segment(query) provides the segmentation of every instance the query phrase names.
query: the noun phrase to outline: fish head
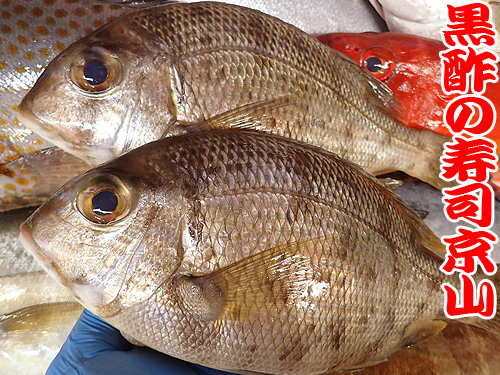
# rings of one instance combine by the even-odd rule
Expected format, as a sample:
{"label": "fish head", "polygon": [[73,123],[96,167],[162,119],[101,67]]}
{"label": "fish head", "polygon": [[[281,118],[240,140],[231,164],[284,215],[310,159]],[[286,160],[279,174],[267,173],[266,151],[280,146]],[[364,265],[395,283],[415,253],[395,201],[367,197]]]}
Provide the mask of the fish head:
{"label": "fish head", "polygon": [[451,135],[442,120],[445,107],[456,95],[449,95],[442,92],[441,83],[441,62],[439,53],[445,49],[444,43],[418,36],[391,32],[385,33],[378,33],[368,32],[359,34],[351,33],[344,33],[321,35],[316,38],[352,59],[367,72],[380,81],[385,83],[392,92],[401,107],[403,116],[402,121],[410,127],[429,129],[445,135]]}
{"label": "fish head", "polygon": [[160,189],[160,178],[154,171],[131,173],[129,158],[118,168],[98,168],[85,173],[70,181],[21,225],[20,241],[53,278],[68,289],[87,309],[103,317],[113,316],[134,305],[145,301],[167,281],[178,267],[182,254],[179,247],[183,242],[181,237],[186,228],[185,213],[183,209],[183,195],[176,183],[167,183]]}
{"label": "fish head", "polygon": [[20,121],[28,128],[56,145],[93,165],[97,165],[110,160],[138,146],[159,138],[175,117],[175,108],[164,105],[164,110],[159,110],[155,103],[171,103],[172,92],[169,88],[170,79],[168,57],[154,53],[157,49],[140,30],[134,30],[127,18],[121,17],[72,44],[51,62],[22,102],[19,109]]}

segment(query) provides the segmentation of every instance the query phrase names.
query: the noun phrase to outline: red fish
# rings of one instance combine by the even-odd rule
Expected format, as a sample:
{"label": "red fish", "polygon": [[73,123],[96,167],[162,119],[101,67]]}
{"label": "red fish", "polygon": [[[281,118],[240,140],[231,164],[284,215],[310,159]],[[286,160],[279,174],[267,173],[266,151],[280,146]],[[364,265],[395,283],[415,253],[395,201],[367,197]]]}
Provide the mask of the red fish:
{"label": "red fish", "polygon": [[[443,114],[447,104],[461,94],[454,94],[448,95],[443,92],[441,86],[441,65],[439,52],[447,48],[439,41],[423,38],[418,36],[395,33],[370,33],[359,34],[341,33],[318,35],[317,39],[353,59],[365,70],[388,86],[401,106],[402,120],[407,126],[429,129],[445,135],[452,136],[443,121]],[[500,145],[500,83],[488,83],[484,95],[496,106],[497,118],[494,128],[487,136]],[[500,170],[491,176],[492,185],[496,189],[496,193],[500,195]]]}

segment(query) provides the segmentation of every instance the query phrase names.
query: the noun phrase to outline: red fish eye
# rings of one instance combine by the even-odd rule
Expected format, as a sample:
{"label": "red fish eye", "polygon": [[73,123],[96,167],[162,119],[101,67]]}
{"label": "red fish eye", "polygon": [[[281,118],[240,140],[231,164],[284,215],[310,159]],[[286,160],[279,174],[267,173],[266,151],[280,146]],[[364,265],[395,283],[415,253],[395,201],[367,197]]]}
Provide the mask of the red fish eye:
{"label": "red fish eye", "polygon": [[376,78],[381,81],[385,81],[391,77],[396,65],[396,61],[394,55],[388,50],[384,48],[380,47],[375,47],[365,50],[361,57],[361,65],[364,69]]}

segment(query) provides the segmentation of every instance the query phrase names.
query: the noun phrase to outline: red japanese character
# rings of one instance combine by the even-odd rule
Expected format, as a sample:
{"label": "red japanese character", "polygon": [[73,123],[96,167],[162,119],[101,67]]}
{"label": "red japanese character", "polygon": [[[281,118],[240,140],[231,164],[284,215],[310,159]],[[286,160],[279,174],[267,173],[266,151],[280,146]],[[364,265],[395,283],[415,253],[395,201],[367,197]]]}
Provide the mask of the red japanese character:
{"label": "red japanese character", "polygon": [[447,94],[457,93],[466,94],[469,90],[469,86],[473,93],[480,94],[484,93],[486,88],[486,83],[491,82],[495,83],[499,80],[497,74],[498,68],[496,64],[498,60],[498,55],[488,51],[477,53],[475,49],[469,47],[468,51],[460,49],[453,49],[440,52],[442,71],[442,85],[443,91]]}
{"label": "red japanese character", "polygon": [[486,319],[492,319],[495,315],[497,302],[495,285],[489,280],[482,280],[479,284],[477,288],[473,279],[464,273],[460,274],[461,282],[461,304],[458,303],[459,293],[454,286],[448,283],[444,283],[442,287],[445,293],[444,310],[446,316],[451,319],[456,318],[472,316],[477,316]]}
{"label": "red japanese character", "polygon": [[459,234],[451,236],[443,236],[441,239],[444,244],[447,244],[447,254],[444,263],[440,266],[441,271],[447,274],[451,274],[456,271],[462,271],[468,274],[474,274],[477,270],[477,263],[478,261],[486,274],[491,275],[497,271],[497,265],[492,259],[490,254],[493,249],[493,244],[498,242],[498,236],[490,231],[478,230],[470,230],[460,225],[457,229]]}
{"label": "red japanese character", "polygon": [[455,40],[460,44],[466,46],[470,44],[478,46],[482,43],[487,46],[494,46],[496,42],[497,33],[494,28],[494,26],[491,21],[491,9],[490,5],[482,3],[474,3],[456,7],[448,5],[448,16],[451,23],[446,25],[449,28],[442,31],[444,44],[453,48],[456,44]]}
{"label": "red japanese character", "polygon": [[443,156],[441,158],[441,170],[440,177],[444,180],[449,181],[456,180],[462,183],[470,179],[479,182],[488,182],[490,172],[496,172],[498,168],[496,164],[498,157],[496,153],[496,144],[487,138],[482,137],[474,138],[466,138],[454,136],[452,142],[445,143]]}
{"label": "red japanese character", "polygon": [[493,225],[494,217],[493,213],[494,207],[494,192],[490,185],[483,183],[472,183],[467,185],[451,188],[443,189],[445,209],[444,210],[446,216],[450,221],[455,222],[463,220],[476,225],[481,228],[489,228]]}
{"label": "red japanese character", "polygon": [[[496,120],[496,110],[491,100],[482,96],[474,95],[470,94],[457,97],[448,103],[445,109],[444,116],[445,124],[454,135],[465,131],[466,134],[482,136],[488,134],[494,127]],[[472,118],[478,118],[475,122],[471,124]],[[475,116],[477,110],[477,115]]]}

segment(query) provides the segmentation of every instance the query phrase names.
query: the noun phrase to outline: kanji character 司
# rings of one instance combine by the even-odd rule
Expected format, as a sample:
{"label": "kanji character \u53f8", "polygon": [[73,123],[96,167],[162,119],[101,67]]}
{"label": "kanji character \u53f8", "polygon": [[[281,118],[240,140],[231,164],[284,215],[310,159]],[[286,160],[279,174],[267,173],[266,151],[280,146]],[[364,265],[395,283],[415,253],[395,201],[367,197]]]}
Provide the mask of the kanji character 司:
{"label": "kanji character \u53f8", "polygon": [[[444,116],[445,124],[453,134],[465,132],[467,134],[481,136],[488,134],[494,127],[496,120],[496,111],[492,101],[485,97],[471,94],[457,97],[448,103],[445,109]],[[475,119],[474,123],[470,122]]]}
{"label": "kanji character \u53f8", "polygon": [[449,221],[455,222],[462,219],[476,225],[481,228],[488,228],[492,226],[494,219],[493,211],[494,207],[494,193],[492,187],[485,183],[472,183],[467,185],[463,185],[453,188],[449,188],[443,189],[443,203],[446,205],[444,211]]}
{"label": "kanji character \u53f8", "polygon": [[479,182],[485,182],[489,180],[489,172],[497,172],[497,165],[498,157],[495,152],[496,148],[496,143],[486,138],[466,138],[454,136],[452,143],[445,143],[444,153],[441,159],[441,170],[440,177],[448,182],[455,179],[459,182],[465,182],[470,179]]}
{"label": "kanji character \u53f8", "polygon": [[447,94],[458,93],[465,94],[470,90],[477,94],[482,94],[486,89],[486,83],[491,82],[495,83],[499,80],[497,74],[498,68],[496,64],[498,60],[498,56],[490,51],[485,51],[477,53],[474,48],[469,47],[468,51],[460,49],[453,49],[440,52],[442,71],[442,85],[443,91]]}
{"label": "kanji character \u53f8", "polygon": [[458,305],[459,297],[459,293],[454,286],[448,283],[444,283],[442,287],[445,293],[445,298],[444,311],[446,316],[451,319],[456,318],[472,316],[477,316],[486,319],[490,319],[494,317],[496,312],[497,299],[495,285],[489,280],[483,280],[478,284],[477,289],[473,279],[468,275],[460,273],[461,283],[461,298],[462,303]]}
{"label": "kanji character \u53f8", "polygon": [[450,47],[455,47],[457,42],[464,46],[471,44],[478,47],[481,43],[487,46],[495,46],[497,33],[492,22],[490,22],[491,16],[491,7],[487,4],[478,2],[455,7],[448,4],[448,16],[451,23],[447,24],[447,28],[442,31],[444,44]]}
{"label": "kanji character \u53f8", "polygon": [[491,275],[497,271],[497,265],[492,259],[490,254],[493,249],[493,244],[498,242],[498,236],[490,231],[480,230],[472,230],[459,226],[457,230],[459,234],[451,236],[443,236],[441,241],[447,245],[447,253],[445,261],[440,267],[441,271],[447,274],[451,274],[456,271],[462,271],[469,274],[474,274],[477,269],[477,263],[479,263],[486,274]]}

